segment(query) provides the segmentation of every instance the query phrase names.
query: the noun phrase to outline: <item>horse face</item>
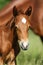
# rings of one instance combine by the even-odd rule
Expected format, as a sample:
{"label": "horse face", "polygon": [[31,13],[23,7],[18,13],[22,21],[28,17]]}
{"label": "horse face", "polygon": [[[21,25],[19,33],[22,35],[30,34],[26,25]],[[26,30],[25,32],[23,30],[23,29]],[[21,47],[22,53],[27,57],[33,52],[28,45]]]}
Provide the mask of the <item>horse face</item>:
{"label": "horse face", "polygon": [[27,49],[29,44],[28,37],[28,33],[29,25],[29,21],[28,16],[24,15],[25,14],[21,14],[17,16],[15,22],[16,20],[15,25],[17,29],[18,41],[22,49]]}
{"label": "horse face", "polygon": [[[16,29],[18,37],[18,41],[20,46],[23,50],[27,50],[29,45],[28,34],[28,30],[30,25],[29,21],[29,17],[28,18],[27,13],[25,11],[26,14],[20,13],[18,15],[18,12],[16,8],[13,12],[13,13],[15,17],[15,24],[17,31]],[[30,9],[29,11],[29,15],[30,15]]]}
{"label": "horse face", "polygon": [[16,18],[15,20],[15,24],[18,37],[18,41],[22,49],[26,49],[24,50],[28,49],[29,42],[28,37],[28,30],[30,25],[29,22],[28,16],[27,16],[23,14],[19,14]]}

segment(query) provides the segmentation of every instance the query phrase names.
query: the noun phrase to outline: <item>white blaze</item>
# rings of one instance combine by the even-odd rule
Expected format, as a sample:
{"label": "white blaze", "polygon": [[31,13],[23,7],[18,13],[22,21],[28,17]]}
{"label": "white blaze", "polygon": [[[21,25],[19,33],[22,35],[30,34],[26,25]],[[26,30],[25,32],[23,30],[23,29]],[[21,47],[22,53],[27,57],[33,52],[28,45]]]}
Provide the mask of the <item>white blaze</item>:
{"label": "white blaze", "polygon": [[26,24],[24,23],[26,23],[26,19],[24,18],[22,18],[22,23]]}

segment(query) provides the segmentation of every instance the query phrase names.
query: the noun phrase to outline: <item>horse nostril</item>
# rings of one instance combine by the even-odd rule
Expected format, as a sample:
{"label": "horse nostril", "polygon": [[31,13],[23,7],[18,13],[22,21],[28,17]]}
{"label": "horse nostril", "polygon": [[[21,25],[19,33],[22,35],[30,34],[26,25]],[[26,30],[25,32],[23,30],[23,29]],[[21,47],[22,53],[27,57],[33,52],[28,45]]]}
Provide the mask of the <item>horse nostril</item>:
{"label": "horse nostril", "polygon": [[28,45],[25,47],[28,48]]}
{"label": "horse nostril", "polygon": [[23,43],[21,43],[22,45],[22,47],[24,47]]}

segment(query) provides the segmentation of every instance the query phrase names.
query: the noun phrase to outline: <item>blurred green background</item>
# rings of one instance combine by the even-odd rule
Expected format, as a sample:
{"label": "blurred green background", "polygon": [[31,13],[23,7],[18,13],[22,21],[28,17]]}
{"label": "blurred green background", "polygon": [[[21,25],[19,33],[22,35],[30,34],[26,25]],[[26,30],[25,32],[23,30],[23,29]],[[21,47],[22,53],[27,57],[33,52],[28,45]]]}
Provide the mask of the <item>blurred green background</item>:
{"label": "blurred green background", "polygon": [[7,4],[12,0],[0,0],[0,10]]}
{"label": "blurred green background", "polygon": [[[43,65],[43,43],[38,35],[37,35],[30,29],[28,32],[28,36],[29,34],[28,38],[30,42],[30,45],[28,50],[27,51],[23,51],[21,48],[20,52],[16,58],[16,61],[17,65]],[[7,4],[11,1],[9,0],[0,0],[0,10]]]}
{"label": "blurred green background", "polygon": [[21,48],[21,50],[19,54],[19,56],[18,54],[16,61],[17,59],[17,65],[43,65],[43,43],[38,35],[37,35],[31,30],[29,30],[28,33],[29,37],[28,38],[30,42],[30,45],[28,50],[27,51],[23,51]]}

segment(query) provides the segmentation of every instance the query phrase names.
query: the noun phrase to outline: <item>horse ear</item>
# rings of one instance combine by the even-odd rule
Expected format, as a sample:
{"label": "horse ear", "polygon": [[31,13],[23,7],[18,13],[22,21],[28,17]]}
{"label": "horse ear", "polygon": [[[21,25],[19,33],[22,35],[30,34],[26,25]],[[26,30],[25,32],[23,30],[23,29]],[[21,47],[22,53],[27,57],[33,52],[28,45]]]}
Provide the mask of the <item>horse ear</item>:
{"label": "horse ear", "polygon": [[18,12],[16,6],[13,8],[13,14],[15,18],[18,14]]}
{"label": "horse ear", "polygon": [[30,16],[32,11],[32,7],[30,6],[25,13],[26,15]]}

